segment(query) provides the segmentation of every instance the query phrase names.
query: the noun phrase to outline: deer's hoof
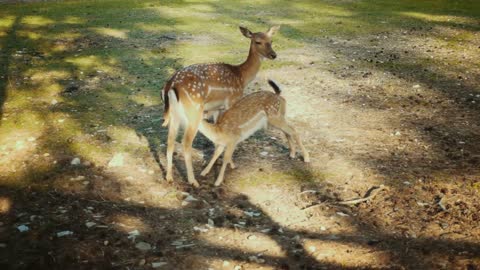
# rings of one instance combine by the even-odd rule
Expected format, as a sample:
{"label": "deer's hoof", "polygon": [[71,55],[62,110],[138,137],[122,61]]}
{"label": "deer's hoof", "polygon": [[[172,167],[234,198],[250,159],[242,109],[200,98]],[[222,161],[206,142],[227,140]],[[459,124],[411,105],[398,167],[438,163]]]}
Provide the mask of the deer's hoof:
{"label": "deer's hoof", "polygon": [[190,183],[192,185],[197,188],[200,186],[198,182],[195,180],[194,181]]}
{"label": "deer's hoof", "polygon": [[166,181],[169,182],[173,182],[173,177],[171,175],[167,175],[166,177]]}

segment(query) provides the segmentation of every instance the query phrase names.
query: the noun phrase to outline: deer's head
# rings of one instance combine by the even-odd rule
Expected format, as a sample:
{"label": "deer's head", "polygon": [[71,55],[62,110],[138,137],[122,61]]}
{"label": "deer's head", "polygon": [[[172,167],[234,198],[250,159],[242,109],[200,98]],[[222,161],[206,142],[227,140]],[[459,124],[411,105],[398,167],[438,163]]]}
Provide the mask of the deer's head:
{"label": "deer's head", "polygon": [[273,26],[266,32],[261,32],[253,33],[248,29],[244,27],[240,27],[240,30],[245,37],[251,39],[251,44],[257,53],[266,58],[270,59],[274,59],[277,57],[276,53],[272,48],[272,36],[279,30],[280,26]]}

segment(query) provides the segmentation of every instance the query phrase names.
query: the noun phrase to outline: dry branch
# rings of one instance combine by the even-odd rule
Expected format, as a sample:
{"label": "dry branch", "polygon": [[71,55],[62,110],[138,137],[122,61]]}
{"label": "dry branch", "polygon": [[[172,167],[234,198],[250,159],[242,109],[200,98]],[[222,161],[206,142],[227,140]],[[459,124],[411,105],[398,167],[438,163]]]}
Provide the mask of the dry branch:
{"label": "dry branch", "polygon": [[372,199],[382,190],[387,188],[383,185],[378,186],[380,187],[373,187],[367,191],[367,192],[364,198],[362,198],[350,200],[338,202],[338,204],[345,205],[352,205],[367,201]]}

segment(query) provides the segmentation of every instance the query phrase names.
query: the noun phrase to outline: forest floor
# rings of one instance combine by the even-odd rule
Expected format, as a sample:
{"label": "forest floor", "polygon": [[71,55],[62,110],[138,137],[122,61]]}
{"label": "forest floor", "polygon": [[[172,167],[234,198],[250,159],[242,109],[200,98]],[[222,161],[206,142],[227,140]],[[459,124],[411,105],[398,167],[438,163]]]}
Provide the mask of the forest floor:
{"label": "forest floor", "polygon": [[[73,1],[0,4],[0,269],[480,269],[480,4],[475,1],[286,1]],[[267,77],[279,82],[288,105],[287,118],[295,126],[312,158],[310,163],[288,158],[288,145],[283,134],[274,130],[261,131],[239,145],[234,155],[236,170],[227,169],[223,186],[213,187],[218,164],[205,179],[199,174],[213,152],[213,144],[200,134],[195,140],[194,166],[200,188],[188,186],[180,143],[174,159],[175,183],[165,182],[166,129],[161,127],[163,107],[160,96],[164,82],[179,68],[195,63],[214,62],[241,63],[247,55],[249,42],[238,30],[239,24],[263,32],[276,23],[282,26],[272,45],[279,59],[264,61],[257,78],[246,91],[270,90]],[[373,194],[377,196],[358,204],[343,206],[340,202]]]}

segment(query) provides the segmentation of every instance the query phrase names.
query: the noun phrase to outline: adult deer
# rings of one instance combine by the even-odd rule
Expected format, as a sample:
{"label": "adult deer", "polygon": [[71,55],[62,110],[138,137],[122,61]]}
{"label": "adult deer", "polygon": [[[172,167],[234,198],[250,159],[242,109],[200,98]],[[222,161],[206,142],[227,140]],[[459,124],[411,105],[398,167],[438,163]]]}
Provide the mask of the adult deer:
{"label": "adult deer", "polygon": [[[185,127],[183,142],[184,157],[187,171],[188,182],[196,187],[200,186],[195,178],[191,161],[192,142],[197,133],[199,124],[203,117],[205,111],[212,112],[228,109],[233,102],[242,96],[245,88],[257,75],[263,58],[276,59],[276,54],[272,47],[272,37],[280,26],[273,26],[266,32],[253,33],[246,28],[240,27],[242,34],[251,40],[249,54],[245,62],[239,65],[231,65],[223,63],[209,64],[201,64],[189,66],[175,73],[165,86],[163,90],[164,108],[164,121],[163,126],[169,126],[167,149],[167,172],[166,177],[167,181],[173,181],[172,170],[172,164],[174,145],[180,123]],[[170,106],[169,100],[175,97],[178,101],[175,106]]]}

